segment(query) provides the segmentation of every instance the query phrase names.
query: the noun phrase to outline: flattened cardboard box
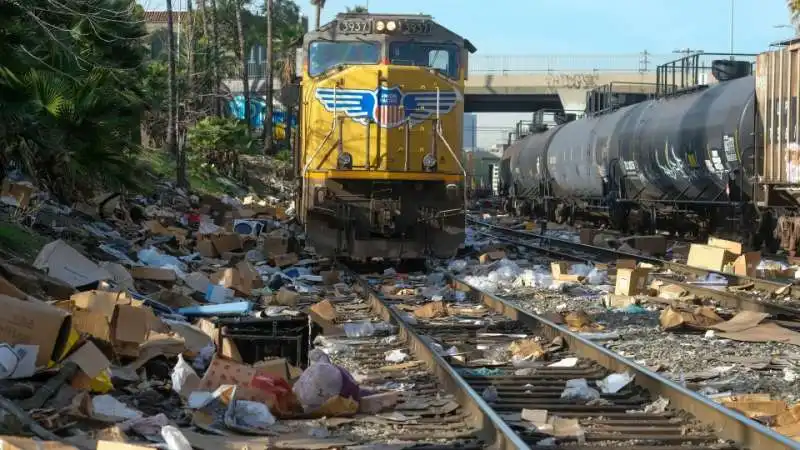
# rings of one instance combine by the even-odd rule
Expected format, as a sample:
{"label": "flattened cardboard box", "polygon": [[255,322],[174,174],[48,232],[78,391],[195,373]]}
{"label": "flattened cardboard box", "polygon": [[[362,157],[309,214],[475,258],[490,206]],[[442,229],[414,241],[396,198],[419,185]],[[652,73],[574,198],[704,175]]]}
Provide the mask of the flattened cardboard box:
{"label": "flattened cardboard box", "polygon": [[112,278],[110,274],[63,241],[57,240],[43,246],[32,266],[44,271],[49,275],[65,282],[73,287],[84,286],[95,282]]}
{"label": "flattened cardboard box", "polygon": [[11,344],[20,344],[39,345],[39,350],[36,362],[38,367],[44,366],[51,360],[57,360],[63,353],[72,325],[72,320],[69,312],[49,304],[37,301],[26,301],[0,294],[0,310],[5,311],[0,316],[0,342]]}

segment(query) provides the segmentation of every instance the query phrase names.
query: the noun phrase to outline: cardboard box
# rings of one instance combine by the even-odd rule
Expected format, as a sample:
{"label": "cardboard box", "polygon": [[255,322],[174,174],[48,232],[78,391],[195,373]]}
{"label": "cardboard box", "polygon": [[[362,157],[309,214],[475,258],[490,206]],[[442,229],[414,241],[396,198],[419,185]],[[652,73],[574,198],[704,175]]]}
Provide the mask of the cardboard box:
{"label": "cardboard box", "polygon": [[13,182],[5,178],[2,185],[2,192],[0,196],[5,197],[9,197],[15,199],[18,207],[23,209],[29,206],[31,197],[35,191],[35,187],[29,182]]}
{"label": "cardboard box", "polygon": [[627,244],[635,249],[650,255],[662,255],[666,253],[667,245],[665,236],[655,235],[653,236],[635,236],[624,238],[619,240],[620,244]]}
{"label": "cardboard box", "polygon": [[687,263],[689,266],[701,268],[709,270],[721,272],[726,264],[733,262],[737,256],[724,248],[700,244],[691,244],[689,255]]}
{"label": "cardboard box", "polygon": [[725,271],[741,276],[753,277],[756,276],[757,268],[759,266],[761,259],[761,251],[756,251],[754,252],[747,252],[738,256],[732,263],[725,266]]}
{"label": "cardboard box", "polygon": [[743,247],[741,243],[737,242],[713,237],[709,237],[707,244],[714,247],[723,248],[736,255],[741,255],[743,251]]}
{"label": "cardboard box", "polygon": [[284,268],[296,264],[299,260],[298,256],[294,253],[287,253],[289,254],[277,255],[272,258],[274,263],[277,267]]}
{"label": "cardboard box", "polygon": [[112,279],[111,275],[62,240],[56,240],[44,246],[39,253],[33,265],[38,269],[45,271],[48,275],[65,282],[73,287],[84,286],[98,281]]}
{"label": "cardboard box", "polygon": [[268,393],[252,386],[254,379],[257,375],[263,375],[274,376],[275,372],[275,367],[269,367],[265,370],[234,361],[215,356],[212,361],[208,369],[202,378],[198,389],[205,391],[213,391],[223,385],[237,385],[237,399],[261,402],[270,405],[274,403],[274,397]]}
{"label": "cardboard box", "polygon": [[632,296],[641,293],[646,289],[648,276],[650,272],[650,269],[642,268],[638,268],[634,269],[618,269],[616,277],[615,295],[626,296]]}
{"label": "cardboard box", "polygon": [[599,230],[588,228],[584,228],[580,230],[579,238],[581,244],[588,245],[593,245],[594,241],[594,237],[598,234]]}
{"label": "cardboard box", "polygon": [[5,311],[0,316],[0,341],[14,345],[18,344],[39,345],[39,350],[36,361],[38,367],[44,366],[51,360],[57,361],[63,353],[72,327],[72,318],[69,312],[55,306],[39,301],[26,301],[0,294],[0,310]]}
{"label": "cardboard box", "polygon": [[[0,436],[0,449],[5,450],[78,450],[77,447],[63,443],[54,441],[45,441],[35,440],[31,438],[15,436]],[[125,450],[118,447],[113,448],[109,447],[102,448],[98,446],[97,450]]]}
{"label": "cardboard box", "polygon": [[582,281],[585,277],[579,275],[569,274],[568,272],[572,264],[567,262],[552,262],[551,265],[551,273],[554,280],[561,281],[569,281],[578,282]]}
{"label": "cardboard box", "polygon": [[136,302],[126,293],[102,291],[89,291],[76,294],[71,298],[76,309],[73,314],[76,318],[74,325],[79,332],[86,332],[100,339],[111,342],[118,353],[125,356],[137,357],[139,353],[139,345],[147,341],[150,330],[150,326],[153,313],[146,307],[140,305]]}
{"label": "cardboard box", "polygon": [[243,246],[243,243],[240,235],[236,233],[226,233],[211,237],[212,242],[215,249],[219,254],[241,250]]}
{"label": "cardboard box", "polygon": [[288,253],[290,248],[289,237],[284,234],[281,230],[276,230],[262,238],[261,249],[262,253],[267,257],[271,257]]}
{"label": "cardboard box", "polygon": [[164,281],[173,282],[177,280],[177,276],[174,270],[170,269],[147,267],[133,267],[130,271],[131,275],[134,279],[143,280]]}
{"label": "cardboard box", "polygon": [[200,253],[202,257],[212,258],[216,258],[220,256],[216,249],[211,239],[203,238],[198,238],[196,245],[196,251]]}
{"label": "cardboard box", "polygon": [[500,260],[506,257],[506,253],[501,250],[494,250],[480,255],[479,260],[480,264],[486,264],[490,262]]}

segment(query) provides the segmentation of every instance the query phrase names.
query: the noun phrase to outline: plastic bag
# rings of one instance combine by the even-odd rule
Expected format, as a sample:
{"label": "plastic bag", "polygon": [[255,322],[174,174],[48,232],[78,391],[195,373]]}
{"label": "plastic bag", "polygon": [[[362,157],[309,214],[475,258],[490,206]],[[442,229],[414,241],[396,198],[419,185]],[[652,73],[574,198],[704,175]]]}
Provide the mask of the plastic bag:
{"label": "plastic bag", "polygon": [[184,397],[188,396],[200,383],[200,379],[192,367],[183,358],[183,354],[178,354],[178,361],[171,374],[172,388],[175,392]]}
{"label": "plastic bag", "polygon": [[180,430],[173,426],[168,425],[161,428],[161,435],[167,445],[168,450],[191,450],[193,449],[187,438],[182,433]]}
{"label": "plastic bag", "polygon": [[276,419],[265,404],[258,402],[242,400],[236,400],[234,407],[234,418],[237,423],[251,428],[262,429],[276,424]]}
{"label": "plastic bag", "polygon": [[319,408],[330,399],[338,396],[346,398],[351,398],[356,401],[360,401],[360,389],[350,374],[344,369],[329,363],[321,362],[316,362],[304,371],[293,387],[294,392],[306,412],[310,412]]}
{"label": "plastic bag", "polygon": [[588,386],[587,379],[572,379],[567,381],[566,386],[561,395],[562,399],[573,401],[577,400],[586,403],[600,398],[600,393],[596,390]]}

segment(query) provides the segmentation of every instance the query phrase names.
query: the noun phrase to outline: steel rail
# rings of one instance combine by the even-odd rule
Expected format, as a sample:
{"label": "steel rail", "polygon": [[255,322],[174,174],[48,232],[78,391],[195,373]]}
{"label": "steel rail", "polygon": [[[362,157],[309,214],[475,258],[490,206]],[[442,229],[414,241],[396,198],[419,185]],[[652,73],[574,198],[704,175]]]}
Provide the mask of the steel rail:
{"label": "steel rail", "polygon": [[[800,294],[800,289],[791,284],[698,268],[649,256],[638,255],[607,248],[578,243],[558,238],[507,228],[470,219],[474,224],[533,239],[540,239],[549,243],[555,243],[558,249],[536,245],[528,242],[523,242],[480,230],[474,231],[495,239],[508,242],[561,258],[592,263],[599,262],[595,258],[597,254],[649,263],[680,274],[689,274],[703,276],[713,273],[726,278],[730,286],[744,286],[751,285],[754,289],[768,293],[773,293],[779,290],[784,294],[797,298]],[[679,281],[661,274],[654,274],[657,278],[680,286],[690,292],[717,300],[730,307],[739,309],[767,313],[776,316],[800,318],[800,308],[768,302],[727,291],[721,291]],[[584,256],[562,251],[564,247],[588,253]]]}
{"label": "steel rail", "polygon": [[567,343],[569,349],[578,355],[596,362],[607,369],[616,372],[630,372],[635,375],[633,383],[647,390],[654,398],[661,396],[669,400],[671,407],[690,413],[704,424],[714,426],[716,436],[731,440],[749,449],[800,449],[800,443],[778,433],[750,419],[651,371],[559,325],[540,316],[522,310],[501,298],[481,290],[448,273],[452,287],[466,293],[509,319],[518,321],[550,338],[561,336]]}
{"label": "steel rail", "polygon": [[370,307],[380,315],[383,320],[391,323],[399,328],[399,334],[415,357],[425,362],[447,391],[455,395],[456,401],[478,421],[479,428],[478,437],[487,444],[487,448],[500,450],[529,449],[528,445],[483,399],[431,346],[415,331],[402,318],[386,301],[383,295],[372,287],[367,279],[357,274],[355,270],[340,262],[339,267],[356,281],[368,299]]}

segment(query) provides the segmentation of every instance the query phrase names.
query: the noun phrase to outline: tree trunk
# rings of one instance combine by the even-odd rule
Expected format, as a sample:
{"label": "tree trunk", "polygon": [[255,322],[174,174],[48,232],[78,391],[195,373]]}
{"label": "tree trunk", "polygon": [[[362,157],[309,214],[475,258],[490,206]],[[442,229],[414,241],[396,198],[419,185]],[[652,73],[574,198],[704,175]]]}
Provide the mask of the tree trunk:
{"label": "tree trunk", "polygon": [[168,41],[168,121],[166,137],[166,144],[168,150],[173,157],[177,157],[177,138],[176,134],[177,124],[177,101],[176,82],[175,51],[176,53],[173,18],[172,0],[166,0],[168,19],[167,23]]}
{"label": "tree trunk", "polygon": [[210,0],[211,8],[210,14],[211,20],[211,37],[212,55],[211,60],[212,64],[213,92],[213,111],[216,116],[222,116],[222,113],[220,97],[220,90],[221,78],[219,64],[220,53],[218,28],[217,5],[216,0]]}
{"label": "tree trunk", "polygon": [[185,135],[188,128],[194,121],[196,103],[195,94],[195,63],[196,43],[194,14],[192,0],[187,0],[188,21],[188,60],[187,95],[184,108],[184,125],[182,133],[183,137],[178,148],[178,155],[176,167],[177,172],[176,176],[176,180],[179,187],[188,187],[188,181],[186,171],[186,139]]}
{"label": "tree trunk", "polygon": [[263,125],[264,143],[265,154],[269,155],[273,153],[272,137],[273,95],[273,79],[274,67],[273,44],[273,0],[266,0],[267,40],[266,59],[265,116]]}
{"label": "tree trunk", "polygon": [[245,49],[245,40],[244,35],[242,13],[243,3],[239,0],[236,6],[236,18],[238,38],[238,43],[239,55],[242,67],[242,85],[244,101],[244,120],[246,120],[248,136],[251,136],[250,103],[250,87],[247,55]]}

